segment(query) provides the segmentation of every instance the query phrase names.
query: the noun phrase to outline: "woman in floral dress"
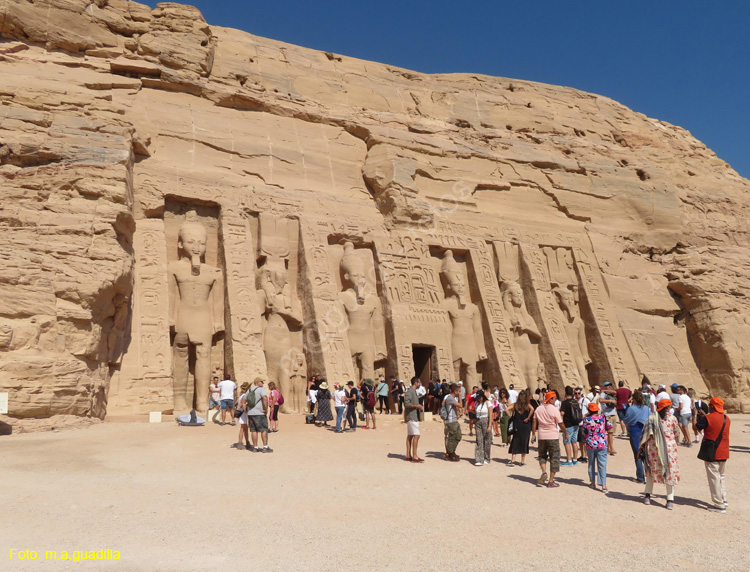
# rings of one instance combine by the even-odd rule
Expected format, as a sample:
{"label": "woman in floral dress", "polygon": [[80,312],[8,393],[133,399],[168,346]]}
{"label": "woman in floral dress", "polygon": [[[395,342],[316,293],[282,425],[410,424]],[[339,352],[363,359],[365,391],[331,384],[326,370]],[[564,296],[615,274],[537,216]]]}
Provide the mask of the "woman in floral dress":
{"label": "woman in floral dress", "polygon": [[673,510],[674,486],[679,483],[679,470],[677,452],[677,442],[676,438],[680,431],[677,419],[669,412],[672,405],[670,399],[662,399],[656,405],[657,413],[651,415],[644,426],[639,449],[639,456],[643,461],[646,474],[646,485],[644,503],[650,505],[654,482],[666,485],[667,499],[666,509]]}

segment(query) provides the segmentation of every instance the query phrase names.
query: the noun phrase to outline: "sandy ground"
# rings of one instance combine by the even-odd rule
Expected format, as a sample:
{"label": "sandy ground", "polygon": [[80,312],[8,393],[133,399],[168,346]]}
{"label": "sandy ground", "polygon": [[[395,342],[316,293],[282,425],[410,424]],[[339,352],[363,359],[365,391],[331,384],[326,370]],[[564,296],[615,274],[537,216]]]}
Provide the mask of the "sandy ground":
{"label": "sandy ground", "polygon": [[[272,454],[256,454],[229,448],[238,431],[232,427],[179,428],[172,423],[108,422],[81,429],[0,437],[0,484],[2,507],[0,526],[0,571],[71,570],[164,571],[246,570],[541,570],[750,570],[747,540],[750,500],[740,492],[750,487],[750,416],[734,415],[731,458],[727,466],[730,511],[725,516],[705,511],[709,497],[703,463],[696,458],[697,448],[679,448],[682,479],[674,511],[665,511],[662,487],[654,505],[643,506],[627,441],[617,439],[618,455],[609,458],[609,496],[587,489],[586,466],[563,468],[558,489],[537,488],[538,466],[531,456],[526,467],[506,467],[506,449],[493,445],[493,463],[482,468],[473,466],[473,439],[466,437],[459,446],[461,463],[442,461],[442,423],[424,421],[420,453],[428,459],[422,465],[404,462],[405,427],[397,416],[378,416],[378,430],[340,434],[305,424],[300,416],[282,416],[280,433],[271,435]],[[82,562],[45,560],[45,550],[102,550],[119,550],[121,560]],[[10,560],[10,549],[34,549],[40,554],[38,560]]]}

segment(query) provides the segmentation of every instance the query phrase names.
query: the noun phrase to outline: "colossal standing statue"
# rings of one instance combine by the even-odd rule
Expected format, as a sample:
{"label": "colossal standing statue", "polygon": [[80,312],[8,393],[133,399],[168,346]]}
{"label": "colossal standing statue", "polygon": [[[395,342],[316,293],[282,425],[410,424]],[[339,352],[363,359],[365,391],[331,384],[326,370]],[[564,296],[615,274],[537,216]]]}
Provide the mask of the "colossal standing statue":
{"label": "colossal standing statue", "polygon": [[446,250],[441,267],[441,275],[443,276],[446,296],[443,306],[448,310],[452,326],[452,353],[455,381],[463,380],[469,392],[473,386],[478,384],[477,362],[487,359],[481,325],[481,320],[478,307],[470,301],[466,292],[466,286],[461,267],[455,259],[451,250]]}
{"label": "colossal standing statue", "polygon": [[266,360],[269,381],[274,381],[284,397],[284,403],[279,410],[284,413],[299,412],[302,410],[294,408],[295,399],[293,387],[290,380],[291,353],[292,345],[289,324],[300,325],[301,320],[293,309],[291,290],[288,280],[288,274],[284,259],[274,256],[268,256],[260,272],[260,287],[258,297],[261,313],[266,318],[263,333],[263,347]]}
{"label": "colossal standing statue", "polygon": [[503,282],[503,304],[511,323],[512,340],[519,364],[525,379],[526,385],[532,392],[536,390],[540,369],[538,344],[542,337],[534,320],[527,310],[522,288],[516,281]]}
{"label": "colossal standing statue", "polygon": [[588,353],[585,326],[583,321],[580,316],[577,287],[573,286],[558,285],[552,288],[560,308],[565,319],[564,326],[571,350],[582,384],[588,385],[588,378],[586,367],[591,361]]}
{"label": "colossal standing statue", "polygon": [[[191,396],[195,394],[195,409],[205,412],[208,408],[208,389],[211,372],[211,352],[213,335],[224,330],[223,321],[224,306],[221,271],[217,268],[201,262],[206,251],[207,233],[205,227],[197,222],[187,221],[179,228],[178,243],[180,259],[169,264],[170,327],[174,328],[174,369],[173,373],[175,414],[187,412],[193,407]],[[190,367],[189,358],[191,345],[195,351],[194,377],[195,381],[194,391],[188,385]]]}
{"label": "colossal standing statue", "polygon": [[348,319],[348,338],[354,369],[356,379],[375,378],[374,364],[376,360],[385,356],[385,348],[379,343],[383,329],[381,305],[374,286],[368,282],[364,262],[356,253],[352,242],[345,242],[344,252],[340,265],[344,280],[349,286],[339,294],[339,300]]}

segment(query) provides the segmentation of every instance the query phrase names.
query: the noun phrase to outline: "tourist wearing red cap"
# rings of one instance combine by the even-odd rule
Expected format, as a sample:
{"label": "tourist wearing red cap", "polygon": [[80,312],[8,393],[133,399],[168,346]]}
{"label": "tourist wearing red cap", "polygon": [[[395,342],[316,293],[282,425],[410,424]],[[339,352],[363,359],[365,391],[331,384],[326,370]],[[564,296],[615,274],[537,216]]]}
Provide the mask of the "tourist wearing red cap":
{"label": "tourist wearing red cap", "polygon": [[[727,503],[725,480],[725,467],[726,461],[729,457],[729,437],[731,421],[725,413],[724,408],[724,402],[721,398],[713,397],[709,402],[709,413],[699,418],[696,424],[699,430],[704,430],[704,435],[699,455],[700,459],[704,460],[713,506],[707,509],[713,512],[726,513]],[[714,455],[710,455],[710,446],[711,442],[715,443]]]}
{"label": "tourist wearing red cap", "polygon": [[643,461],[646,474],[646,483],[644,503],[650,505],[654,482],[666,485],[667,495],[666,509],[673,510],[674,486],[679,483],[679,470],[677,454],[677,443],[676,439],[679,432],[679,424],[676,418],[671,413],[672,401],[668,397],[658,401],[656,405],[657,413],[650,415],[643,429],[639,449],[639,457]]}
{"label": "tourist wearing red cap", "polygon": [[554,404],[557,398],[555,391],[548,391],[545,395],[545,403],[539,406],[534,413],[533,432],[538,430],[539,442],[538,446],[539,460],[542,474],[537,482],[539,486],[544,485],[547,480],[547,462],[549,462],[550,470],[547,486],[551,488],[560,486],[554,479],[555,475],[560,469],[560,459],[559,430],[565,432],[565,428],[560,411]]}

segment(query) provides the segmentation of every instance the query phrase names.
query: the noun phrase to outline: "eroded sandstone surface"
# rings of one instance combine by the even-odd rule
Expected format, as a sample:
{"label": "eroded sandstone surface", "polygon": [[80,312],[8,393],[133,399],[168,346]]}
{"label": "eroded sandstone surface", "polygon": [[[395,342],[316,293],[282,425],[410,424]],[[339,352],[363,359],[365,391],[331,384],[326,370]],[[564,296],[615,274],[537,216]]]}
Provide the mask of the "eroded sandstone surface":
{"label": "eroded sandstone surface", "polygon": [[[92,416],[202,406],[205,372],[227,372],[244,382],[260,374],[283,388],[287,412],[303,408],[305,376],[319,372],[338,382],[380,374],[474,380],[528,387],[624,380],[633,388],[645,374],[653,383],[676,383],[726,397],[733,410],[750,408],[750,269],[750,183],[683,129],[636,113],[610,99],[569,88],[470,74],[427,75],[329,53],[314,51],[207,24],[195,8],[171,3],[150,7],[122,0],[0,0],[0,253],[0,391],[9,391],[11,417]],[[188,376],[189,391],[175,402],[174,376]]]}

